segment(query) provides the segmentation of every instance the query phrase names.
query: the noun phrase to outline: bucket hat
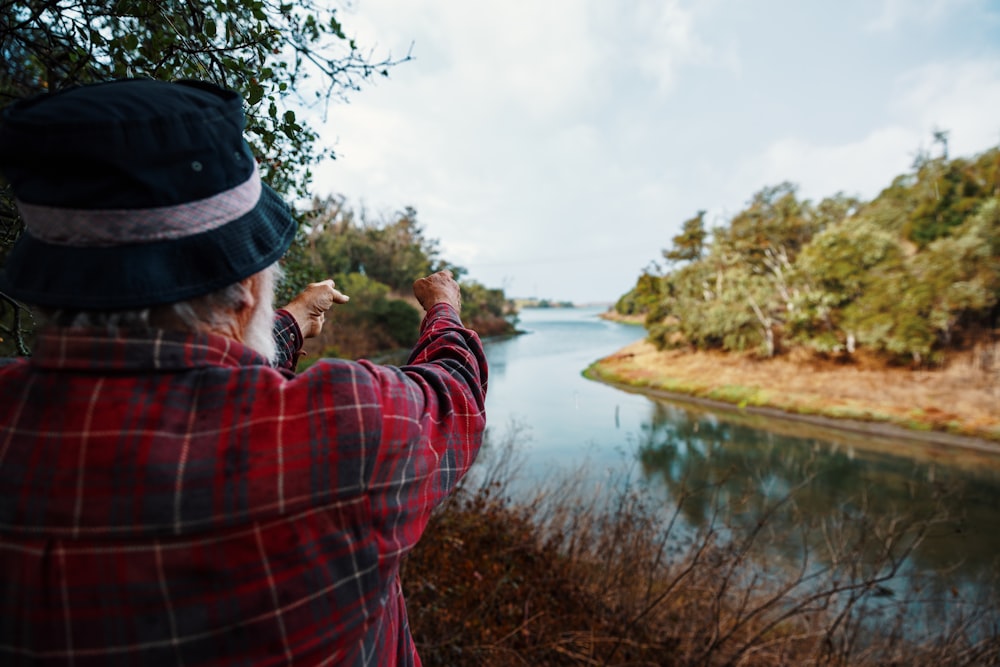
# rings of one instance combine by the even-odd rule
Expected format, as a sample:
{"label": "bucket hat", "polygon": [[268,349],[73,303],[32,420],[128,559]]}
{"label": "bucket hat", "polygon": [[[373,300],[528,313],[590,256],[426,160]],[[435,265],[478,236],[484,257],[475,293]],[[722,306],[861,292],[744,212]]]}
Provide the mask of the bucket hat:
{"label": "bucket hat", "polygon": [[257,273],[284,255],[294,238],[296,224],[285,201],[260,180],[257,165],[243,135],[245,121],[240,94],[205,82],[130,79],[76,87],[24,100],[5,109],[0,120],[0,170],[11,185],[26,229],[8,255],[0,279],[0,290],[23,302],[46,307],[109,310],[132,309],[181,301],[210,293]]}

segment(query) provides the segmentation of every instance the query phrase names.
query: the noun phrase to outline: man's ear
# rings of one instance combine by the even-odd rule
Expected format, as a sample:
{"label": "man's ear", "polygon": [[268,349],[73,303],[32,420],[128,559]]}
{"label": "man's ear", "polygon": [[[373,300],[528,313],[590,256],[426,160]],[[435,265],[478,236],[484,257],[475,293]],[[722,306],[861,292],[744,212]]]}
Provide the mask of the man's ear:
{"label": "man's ear", "polygon": [[260,297],[260,278],[255,274],[240,281],[240,298],[239,303],[233,304],[233,314],[236,318],[236,322],[239,329],[237,340],[243,341],[243,336],[253,317],[254,310]]}
{"label": "man's ear", "polygon": [[256,306],[259,298],[259,291],[261,287],[259,274],[254,274],[238,282],[242,288],[239,302],[234,306],[237,317],[242,324],[248,321]]}

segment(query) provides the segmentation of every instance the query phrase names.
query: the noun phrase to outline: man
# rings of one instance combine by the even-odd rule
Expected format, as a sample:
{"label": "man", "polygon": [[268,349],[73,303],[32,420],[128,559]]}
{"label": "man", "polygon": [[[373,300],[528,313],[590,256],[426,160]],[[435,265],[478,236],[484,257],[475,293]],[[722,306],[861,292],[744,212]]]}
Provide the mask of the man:
{"label": "man", "polygon": [[480,341],[459,320],[460,292],[450,273],[437,273],[414,283],[414,294],[427,312],[409,365],[399,368],[325,359],[298,375],[292,373],[303,338],[319,334],[327,309],[348,299],[328,280],[311,285],[283,310],[271,311],[277,261],[289,247],[296,228],[286,206],[261,180],[242,133],[244,120],[239,95],[207,84],[131,80],[80,87],[21,102],[7,109],[0,125],[0,168],[13,187],[27,230],[6,260],[0,290],[35,306],[49,322],[37,338],[32,358],[0,362],[0,665],[418,665],[400,587],[400,562],[421,536],[430,514],[469,469],[482,442],[487,369]]}

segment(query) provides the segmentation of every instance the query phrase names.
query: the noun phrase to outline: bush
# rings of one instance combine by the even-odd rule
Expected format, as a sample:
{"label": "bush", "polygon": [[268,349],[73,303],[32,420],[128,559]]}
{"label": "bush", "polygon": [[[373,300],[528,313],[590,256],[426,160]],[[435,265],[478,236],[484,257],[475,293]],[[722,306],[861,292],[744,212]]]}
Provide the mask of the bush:
{"label": "bush", "polygon": [[392,299],[381,299],[372,304],[369,314],[370,321],[373,326],[383,329],[396,346],[403,347],[412,346],[418,340],[421,315],[419,311],[405,301]]}

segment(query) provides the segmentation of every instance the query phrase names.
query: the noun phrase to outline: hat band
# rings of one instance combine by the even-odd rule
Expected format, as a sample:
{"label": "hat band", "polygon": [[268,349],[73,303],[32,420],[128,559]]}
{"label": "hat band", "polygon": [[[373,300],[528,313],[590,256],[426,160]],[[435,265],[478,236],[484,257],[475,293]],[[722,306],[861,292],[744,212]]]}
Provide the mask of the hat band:
{"label": "hat band", "polygon": [[18,208],[29,232],[36,238],[51,244],[79,247],[104,247],[178,239],[218,228],[251,212],[261,197],[261,182],[258,172],[254,167],[248,180],[235,187],[204,199],[177,205],[144,209],[72,209],[43,206],[17,201]]}

